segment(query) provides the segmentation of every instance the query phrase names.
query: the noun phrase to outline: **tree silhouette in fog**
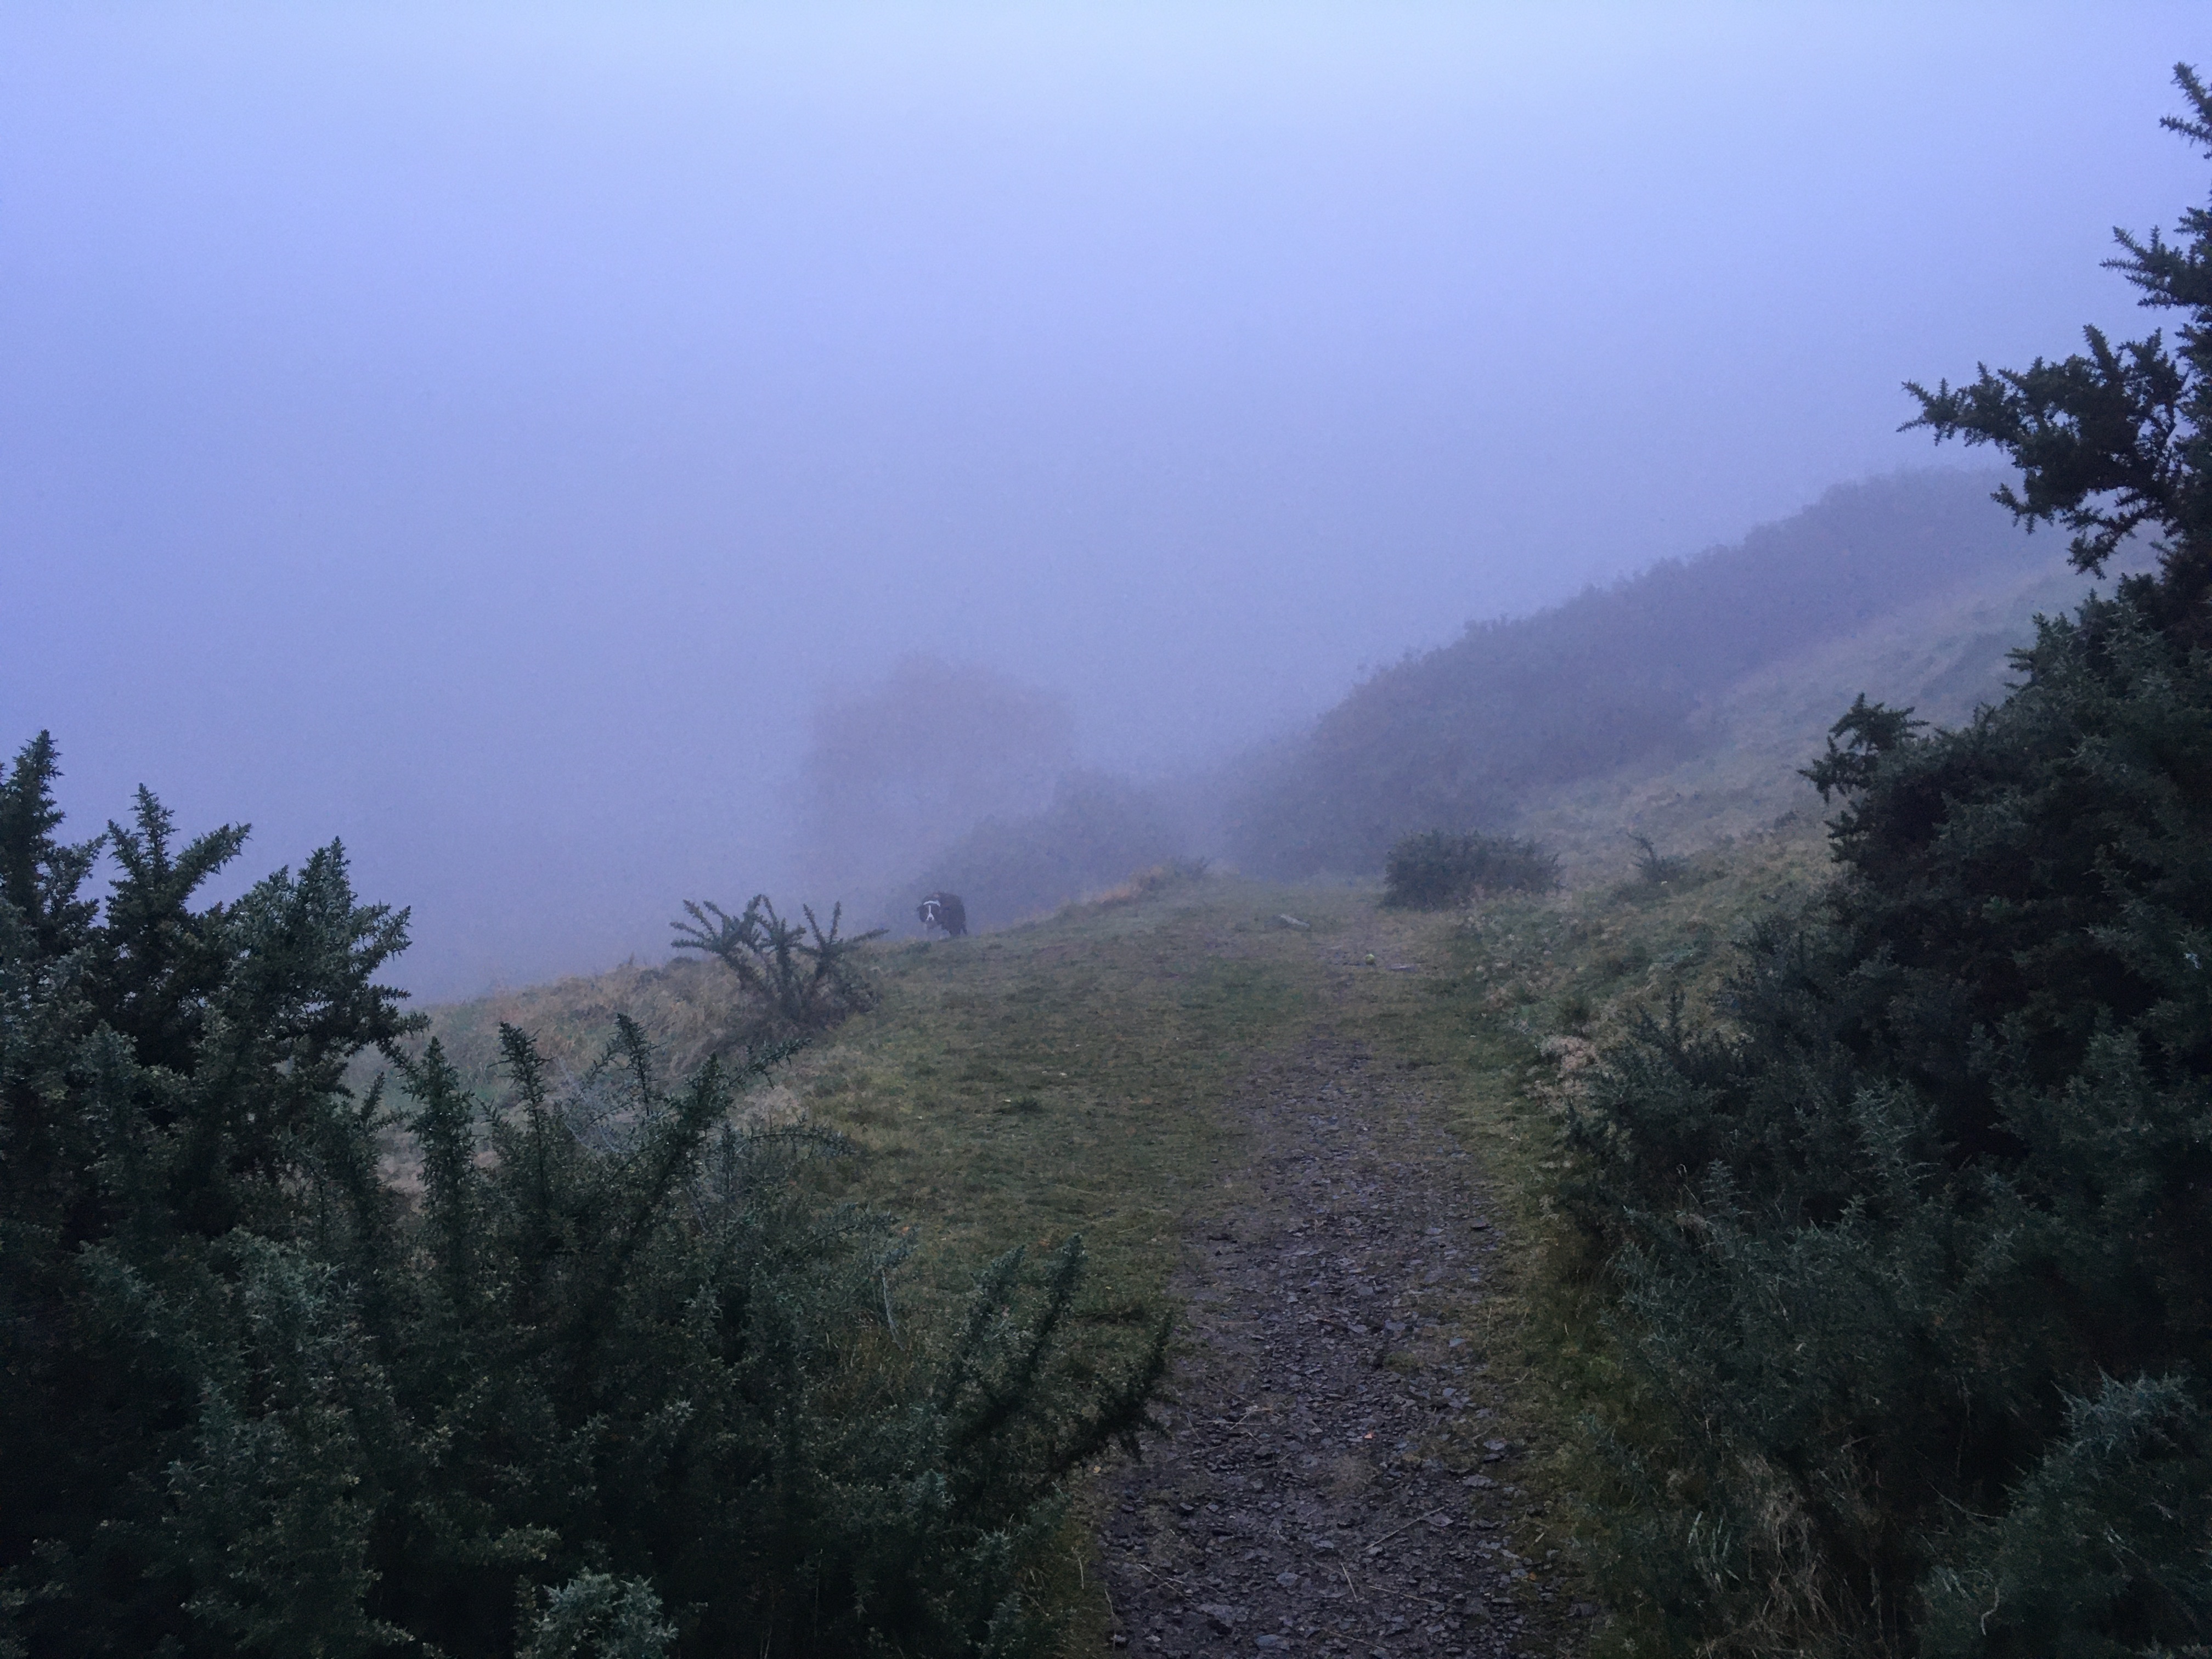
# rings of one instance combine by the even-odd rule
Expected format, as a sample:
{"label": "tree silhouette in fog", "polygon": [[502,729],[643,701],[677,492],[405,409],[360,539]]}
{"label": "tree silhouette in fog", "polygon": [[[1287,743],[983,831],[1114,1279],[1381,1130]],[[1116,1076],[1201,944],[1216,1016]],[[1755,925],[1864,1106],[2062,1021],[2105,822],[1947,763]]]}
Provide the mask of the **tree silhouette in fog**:
{"label": "tree silhouette in fog", "polygon": [[1033,812],[1045,805],[1072,759],[1073,720],[1060,698],[987,668],[917,654],[901,660],[881,683],[854,696],[825,698],[814,711],[803,771],[801,868],[805,881],[821,890],[879,882],[947,846],[984,817]]}

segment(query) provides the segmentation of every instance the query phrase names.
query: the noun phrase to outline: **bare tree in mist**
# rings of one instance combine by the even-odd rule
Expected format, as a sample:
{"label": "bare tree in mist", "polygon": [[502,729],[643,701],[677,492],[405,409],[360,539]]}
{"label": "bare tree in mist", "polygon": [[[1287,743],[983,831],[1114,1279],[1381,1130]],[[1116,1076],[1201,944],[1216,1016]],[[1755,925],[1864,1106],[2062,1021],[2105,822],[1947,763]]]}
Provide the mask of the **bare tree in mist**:
{"label": "bare tree in mist", "polygon": [[987,669],[917,654],[901,660],[881,684],[853,697],[823,701],[813,712],[803,770],[799,869],[811,890],[820,892],[877,886],[916,867],[985,818],[1031,813],[1043,807],[1073,758],[1073,720],[1060,697]]}

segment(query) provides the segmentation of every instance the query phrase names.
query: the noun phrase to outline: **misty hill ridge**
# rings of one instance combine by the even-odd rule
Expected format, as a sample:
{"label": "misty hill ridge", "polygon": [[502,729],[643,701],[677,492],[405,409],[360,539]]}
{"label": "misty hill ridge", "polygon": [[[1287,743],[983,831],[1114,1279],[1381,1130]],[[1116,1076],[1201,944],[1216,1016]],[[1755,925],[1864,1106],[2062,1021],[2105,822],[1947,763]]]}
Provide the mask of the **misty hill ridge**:
{"label": "misty hill ridge", "polygon": [[1978,705],[1997,702],[2015,678],[2009,654],[2033,640],[2034,616],[2065,612],[2080,603],[2091,581],[2066,565],[2060,542],[2051,537],[2023,570],[1985,572],[1978,581],[1922,598],[1838,638],[1820,641],[1754,670],[1703,700],[1689,722],[1699,745],[1687,757],[1654,757],[1605,773],[1528,792],[1507,822],[1511,834],[1536,837],[1562,856],[1571,881],[1585,872],[1619,874],[1631,832],[1644,834],[1670,850],[1686,853],[1722,837],[1756,832],[1793,813],[1808,834],[1827,811],[1799,769],[1821,750],[1828,728],[1857,695],[1913,710],[1933,725],[1955,727],[1967,722]]}
{"label": "misty hill ridge", "polygon": [[[1997,690],[2006,648],[2027,639],[2027,611],[2014,617],[2022,585],[2049,580],[2048,560],[1989,500],[1995,474],[1931,469],[1837,487],[1802,511],[1698,557],[1668,562],[1528,617],[1473,623],[1459,641],[1378,672],[1264,769],[1231,808],[1230,853],[1244,869],[1276,877],[1373,872],[1398,837],[1431,828],[1496,828],[1512,824],[1566,786],[1631,773],[1646,776],[1715,755],[1745,724],[1714,717],[1730,689],[1771,667],[1787,687],[1801,662],[1821,664],[1822,728],[1850,698],[1828,709],[1829,688],[1893,622],[1912,617],[1950,638],[1947,606],[1964,591],[1988,615],[1946,659],[1971,702]],[[1787,756],[1761,753],[1784,778],[1804,757],[1802,743]]]}

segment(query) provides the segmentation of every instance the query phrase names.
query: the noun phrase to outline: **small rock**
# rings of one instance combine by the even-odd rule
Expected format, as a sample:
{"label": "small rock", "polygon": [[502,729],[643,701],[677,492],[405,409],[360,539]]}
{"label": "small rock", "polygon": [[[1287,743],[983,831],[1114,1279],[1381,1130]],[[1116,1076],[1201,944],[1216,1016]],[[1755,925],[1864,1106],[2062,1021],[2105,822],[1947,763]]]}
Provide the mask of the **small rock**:
{"label": "small rock", "polygon": [[1299,1580],[1299,1574],[1294,1571],[1286,1571],[1277,1575],[1275,1582],[1279,1588],[1291,1589],[1296,1587]]}
{"label": "small rock", "polygon": [[1215,1630],[1224,1634],[1231,1633],[1244,1616],[1244,1610],[1224,1603],[1216,1602],[1200,1605],[1199,1609]]}
{"label": "small rock", "polygon": [[1115,1649],[1123,1649],[1127,1645],[1127,1637],[1124,1632],[1115,1632],[1109,1635],[1109,1644]]}
{"label": "small rock", "polygon": [[1502,1439],[1490,1439],[1483,1443],[1486,1450],[1495,1453],[1503,1453],[1508,1449],[1508,1443]]}
{"label": "small rock", "polygon": [[1283,1638],[1272,1634],[1263,1633],[1255,1638],[1256,1647],[1262,1650],[1283,1650],[1288,1648],[1288,1644]]}
{"label": "small rock", "polygon": [[1579,1619],[1593,1617],[1597,1613],[1598,1608],[1595,1604],[1586,1601],[1578,1601],[1571,1603],[1568,1610],[1570,1616]]}

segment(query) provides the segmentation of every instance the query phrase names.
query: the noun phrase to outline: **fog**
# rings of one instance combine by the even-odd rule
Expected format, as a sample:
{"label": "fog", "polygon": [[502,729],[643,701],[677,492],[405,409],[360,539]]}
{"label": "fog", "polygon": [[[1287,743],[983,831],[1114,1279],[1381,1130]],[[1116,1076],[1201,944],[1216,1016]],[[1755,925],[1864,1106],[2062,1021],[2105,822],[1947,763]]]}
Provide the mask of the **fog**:
{"label": "fog", "polygon": [[[2082,320],[2138,331],[2124,287],[2097,270],[2115,223],[2148,229],[2203,197],[2201,162],[2158,127],[2174,60],[2210,57],[2200,6],[1814,5],[52,5],[0,0],[0,742],[53,730],[84,834],[148,783],[192,827],[250,820],[249,875],[343,836],[364,895],[414,908],[406,983],[442,995],[660,953],[680,902],[898,877],[864,869],[1045,793],[1061,765],[1152,776],[1212,765],[1310,721],[1373,665],[1793,511],[1831,483],[1930,458],[1898,385],[2069,349]],[[1013,714],[1021,753],[951,753],[902,773],[889,750],[848,812],[824,769],[845,709],[898,712],[915,675]]]}

